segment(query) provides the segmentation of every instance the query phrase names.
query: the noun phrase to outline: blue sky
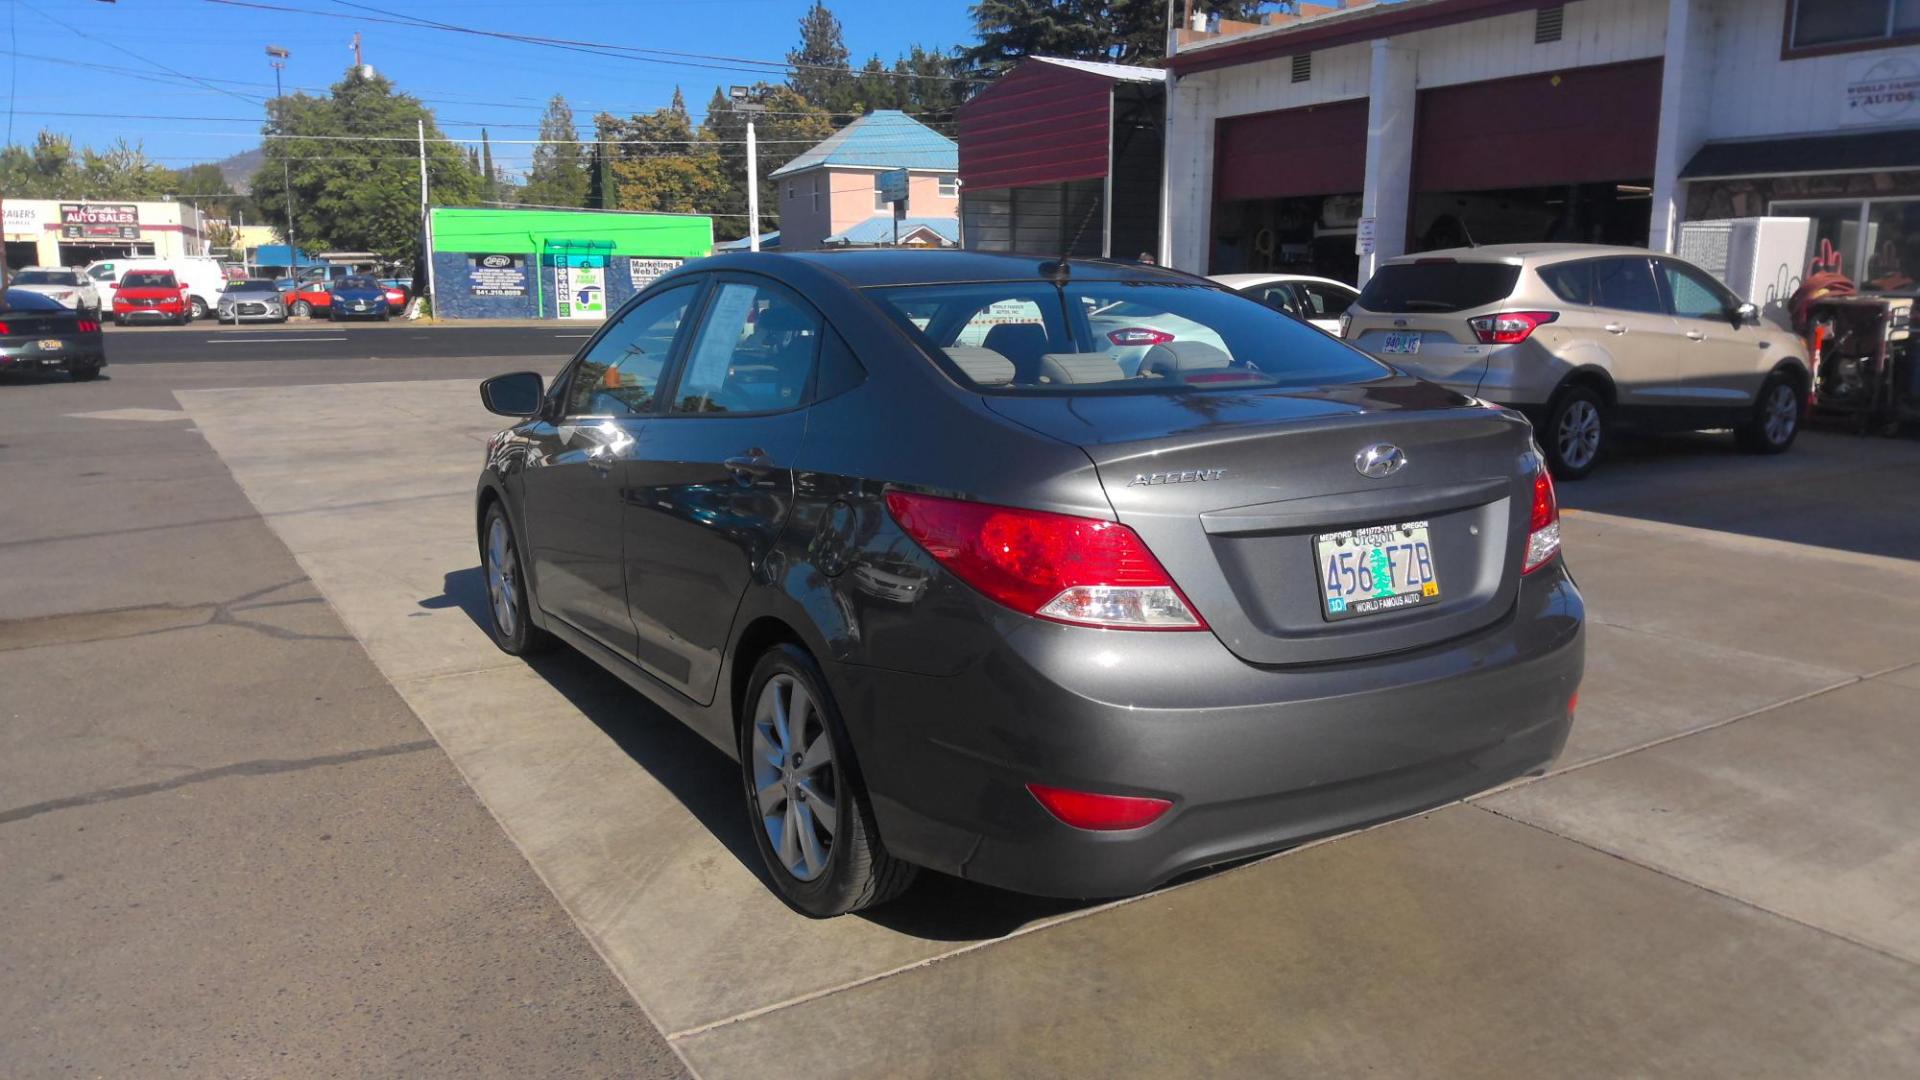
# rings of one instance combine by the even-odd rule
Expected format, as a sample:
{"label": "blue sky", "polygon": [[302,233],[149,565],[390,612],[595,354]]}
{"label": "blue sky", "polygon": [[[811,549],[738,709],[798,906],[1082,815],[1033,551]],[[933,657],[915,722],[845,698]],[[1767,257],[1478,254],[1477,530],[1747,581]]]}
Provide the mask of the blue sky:
{"label": "blue sky", "polygon": [[[620,59],[372,21],[377,18],[412,17],[487,29],[608,44],[776,61],[798,42],[798,21],[812,0],[414,0],[398,4],[373,0],[257,0],[286,11],[257,10],[196,0],[2,0],[1,94],[12,94],[12,141],[26,145],[43,126],[97,147],[123,135],[169,167],[218,159],[257,144],[258,119],[260,115],[274,79],[263,49],[273,43],[293,51],[283,77],[287,86],[322,90],[351,64],[350,38],[359,31],[366,60],[403,90],[427,100],[449,136],[476,139],[485,124],[501,166],[523,168],[532,148],[501,141],[533,138],[544,102],[555,92],[565,93],[583,124],[598,110],[627,114],[665,105],[679,84],[697,112],[717,85],[752,82],[761,76],[742,71]],[[947,47],[972,41],[966,0],[828,0],[842,22],[855,67],[876,51],[888,62],[913,44]],[[106,114],[81,117],[47,115],[56,112]]]}

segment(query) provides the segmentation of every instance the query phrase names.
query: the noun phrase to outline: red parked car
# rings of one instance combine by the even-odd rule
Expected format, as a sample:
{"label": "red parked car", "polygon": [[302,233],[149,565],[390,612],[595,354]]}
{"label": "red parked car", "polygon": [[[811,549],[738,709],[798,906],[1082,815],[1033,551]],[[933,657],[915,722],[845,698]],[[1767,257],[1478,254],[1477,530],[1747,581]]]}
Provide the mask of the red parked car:
{"label": "red parked car", "polygon": [[114,293],[112,304],[113,319],[117,325],[125,326],[130,322],[143,320],[166,321],[182,326],[191,321],[192,316],[188,292],[171,270],[133,270],[125,274]]}

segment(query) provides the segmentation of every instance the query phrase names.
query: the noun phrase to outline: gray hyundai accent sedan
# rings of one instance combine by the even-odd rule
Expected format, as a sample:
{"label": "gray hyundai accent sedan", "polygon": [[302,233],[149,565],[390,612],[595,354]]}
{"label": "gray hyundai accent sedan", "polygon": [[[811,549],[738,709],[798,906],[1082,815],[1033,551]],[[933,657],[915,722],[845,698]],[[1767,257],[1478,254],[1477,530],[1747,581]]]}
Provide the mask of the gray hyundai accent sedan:
{"label": "gray hyundai accent sedan", "polygon": [[[526,371],[486,381],[482,400],[518,423],[491,440],[475,517],[497,644],[516,655],[564,642],[592,658],[739,761],[740,795],[772,887],[799,912],[830,917],[896,897],[922,867],[1021,891],[1083,898],[1139,893],[1185,872],[1443,803],[1546,767],[1567,739],[1583,667],[1583,602],[1561,558],[1555,490],[1522,417],[1410,377],[1280,313],[1195,277],[1142,265],[951,252],[722,255],[671,272],[620,309],[550,385]],[[1162,329],[1138,365],[1115,359],[1138,337],[1092,314],[1117,309]],[[1205,327],[1205,340],[1182,340],[1165,326]]]}

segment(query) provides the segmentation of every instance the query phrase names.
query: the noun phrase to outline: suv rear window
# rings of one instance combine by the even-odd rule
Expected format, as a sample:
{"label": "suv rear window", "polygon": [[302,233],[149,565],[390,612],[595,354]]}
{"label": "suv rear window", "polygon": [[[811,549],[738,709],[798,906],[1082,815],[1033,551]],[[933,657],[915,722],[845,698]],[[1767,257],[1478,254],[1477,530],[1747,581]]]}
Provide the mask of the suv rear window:
{"label": "suv rear window", "polygon": [[1388,376],[1387,368],[1315,328],[1231,292],[1210,286],[1155,282],[1091,281],[1055,285],[1042,281],[952,283],[874,289],[873,295],[959,382],[985,392],[1015,394],[1052,393],[1169,392],[1347,384]]}
{"label": "suv rear window", "polygon": [[1519,266],[1502,263],[1463,263],[1449,260],[1444,262],[1420,262],[1388,265],[1380,268],[1369,281],[1356,303],[1369,312],[1392,313],[1455,312],[1493,304],[1510,296],[1521,272]]}

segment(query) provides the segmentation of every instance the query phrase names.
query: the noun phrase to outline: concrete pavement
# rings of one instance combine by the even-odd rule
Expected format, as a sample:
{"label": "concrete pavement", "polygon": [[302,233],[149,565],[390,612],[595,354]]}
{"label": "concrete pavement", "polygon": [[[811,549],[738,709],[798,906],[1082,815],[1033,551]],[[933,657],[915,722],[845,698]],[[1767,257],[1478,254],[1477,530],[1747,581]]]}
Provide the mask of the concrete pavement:
{"label": "concrete pavement", "polygon": [[1277,856],[1115,906],[1060,906],[934,878],[897,907],[823,924],[794,917],[758,882],[726,759],[575,656],[526,665],[495,652],[484,636],[469,503],[481,438],[497,426],[462,381],[199,390],[178,395],[255,506],[677,1051],[707,1076],[759,1075],[772,1066],[824,1075],[1505,1074],[1909,1075],[1920,1068],[1920,893],[1912,692],[1920,683],[1920,567],[1908,546],[1920,509],[1916,445],[1811,434],[1785,459],[1743,458],[1721,438],[1696,438],[1612,464],[1593,481],[1564,489],[1569,554],[1595,619],[1576,738],[1552,774],[1467,803]]}

